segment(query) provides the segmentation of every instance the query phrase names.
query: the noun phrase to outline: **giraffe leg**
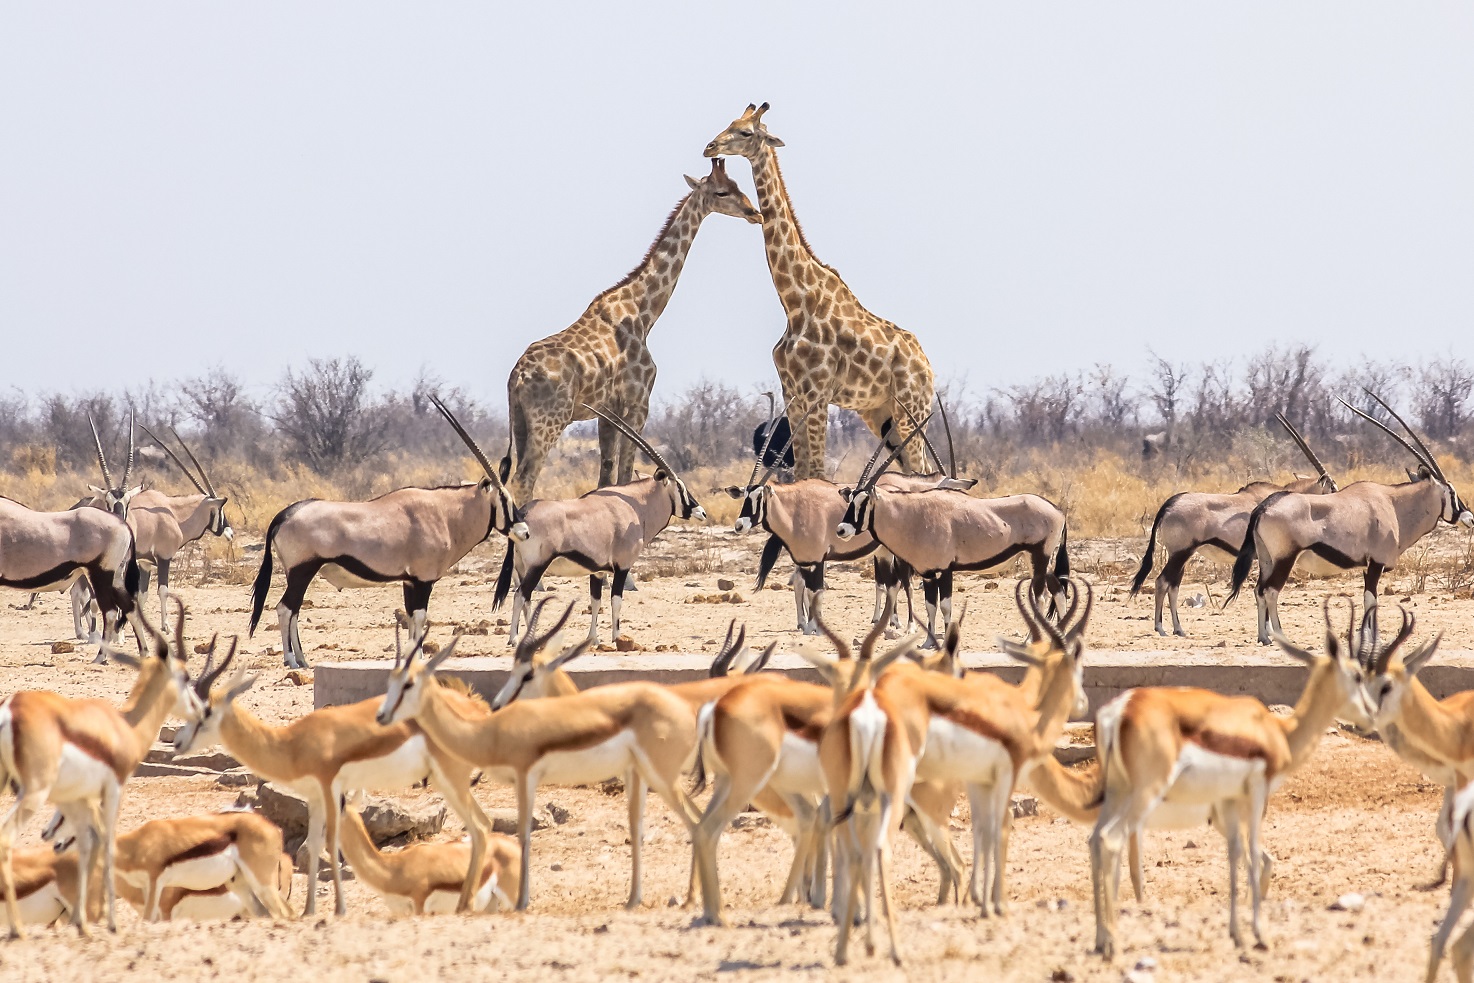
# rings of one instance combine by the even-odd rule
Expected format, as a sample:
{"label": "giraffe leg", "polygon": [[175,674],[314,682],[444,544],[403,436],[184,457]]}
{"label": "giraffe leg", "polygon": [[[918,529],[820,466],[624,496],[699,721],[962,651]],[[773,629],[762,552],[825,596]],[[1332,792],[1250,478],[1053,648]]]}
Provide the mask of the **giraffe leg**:
{"label": "giraffe leg", "polygon": [[[643,377],[638,381],[639,385],[626,394],[624,402],[625,407],[624,418],[636,432],[643,433],[643,429],[648,418],[650,394],[654,379],[654,366],[652,361],[648,369],[648,377]],[[624,484],[632,481],[636,455],[636,449],[631,441],[622,438],[618,443],[619,449],[617,457],[616,483]]]}
{"label": "giraffe leg", "polygon": [[820,403],[818,398],[805,394],[795,401],[790,397],[788,412],[794,435],[793,449],[795,461],[795,475],[797,479],[826,477],[827,402]]}

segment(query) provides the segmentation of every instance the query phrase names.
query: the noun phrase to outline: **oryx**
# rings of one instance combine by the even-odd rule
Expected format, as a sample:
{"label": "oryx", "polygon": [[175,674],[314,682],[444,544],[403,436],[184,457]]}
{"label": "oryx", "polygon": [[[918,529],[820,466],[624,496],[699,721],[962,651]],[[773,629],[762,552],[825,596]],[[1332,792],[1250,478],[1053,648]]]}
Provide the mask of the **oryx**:
{"label": "oryx", "polygon": [[[142,490],[142,486],[128,487],[135,459],[134,414],[130,408],[128,427],[128,454],[121,481],[115,485],[103,449],[101,440],[92,415],[87,415],[103,480],[104,486],[88,485],[89,489],[98,500],[99,506],[122,518],[126,518],[130,502]],[[85,498],[74,507],[86,504]]]}
{"label": "oryx", "polygon": [[1305,440],[1283,414],[1276,413],[1277,419],[1316,469],[1318,477],[1300,477],[1285,485],[1261,481],[1250,482],[1232,494],[1185,492],[1174,494],[1165,501],[1154,518],[1147,546],[1131,588],[1132,597],[1139,592],[1152,568],[1157,545],[1165,551],[1165,562],[1154,586],[1155,629],[1159,635],[1167,635],[1163,619],[1164,601],[1170,608],[1174,634],[1187,637],[1179,617],[1178,594],[1186,565],[1197,551],[1206,550],[1215,556],[1233,559],[1243,545],[1250,514],[1256,506],[1271,494],[1286,491],[1309,494],[1325,494],[1337,491],[1337,484]]}
{"label": "oryx", "polygon": [[134,612],[139,576],[132,533],[123,518],[101,508],[80,507],[61,512],[38,512],[12,500],[0,496],[0,586],[26,592],[66,590],[85,573],[96,594],[103,617],[102,646],[95,661],[107,662],[106,644],[116,639],[124,620]]}
{"label": "oryx", "polygon": [[[845,492],[849,504],[835,532],[843,542],[867,532],[922,578],[928,613],[929,645],[936,645],[935,614],[940,606],[945,627],[951,624],[951,598],[954,571],[978,571],[995,568],[1018,554],[1028,554],[1032,564],[1031,593],[1037,599],[1050,594],[1057,608],[1062,609],[1069,569],[1066,520],[1059,507],[1032,493],[984,500],[943,490],[915,492],[892,491],[878,485],[879,476],[900,451],[898,446],[877,470],[866,470],[854,488]],[[926,426],[923,420],[906,441]]]}
{"label": "oryx", "polygon": [[578,498],[566,500],[533,500],[517,513],[528,535],[509,543],[496,587],[493,608],[499,608],[511,590],[513,569],[520,578],[514,597],[508,643],[515,645],[523,612],[543,575],[555,560],[566,560],[589,573],[591,604],[590,641],[597,641],[604,573],[611,575],[612,638],[618,638],[622,597],[629,572],[647,545],[675,518],[705,520],[706,513],[674,470],[638,432],[617,414],[585,404],[584,408],[600,417],[644,452],[657,467],[654,475],[624,484],[598,488]]}
{"label": "oryx", "polygon": [[254,584],[249,632],[257,628],[271,582],[273,545],[280,556],[287,585],[276,609],[282,636],[284,665],[307,666],[298,631],[298,615],[308,585],[319,572],[338,590],[402,583],[405,609],[412,615],[415,637],[424,635],[427,606],[434,584],[478,544],[496,532],[515,540],[526,539],[526,525],[516,517],[516,506],[484,452],[437,396],[430,400],[460,436],[483,469],[482,480],[437,488],[403,487],[366,502],[298,501],[279,512],[268,526],[262,563]]}
{"label": "oryx", "polygon": [[1347,408],[1384,431],[1412,454],[1420,466],[1408,472],[1410,481],[1396,485],[1361,480],[1327,496],[1282,492],[1269,496],[1251,513],[1245,539],[1234,566],[1230,602],[1238,594],[1257,557],[1260,571],[1256,594],[1259,643],[1267,645],[1281,631],[1277,605],[1278,596],[1299,560],[1312,573],[1333,573],[1361,568],[1364,572],[1364,623],[1375,635],[1378,583],[1383,572],[1393,568],[1402,554],[1442,522],[1474,526],[1474,519],[1422,440],[1383,399],[1368,390],[1369,395],[1412,437],[1410,441],[1364,411],[1346,404]]}

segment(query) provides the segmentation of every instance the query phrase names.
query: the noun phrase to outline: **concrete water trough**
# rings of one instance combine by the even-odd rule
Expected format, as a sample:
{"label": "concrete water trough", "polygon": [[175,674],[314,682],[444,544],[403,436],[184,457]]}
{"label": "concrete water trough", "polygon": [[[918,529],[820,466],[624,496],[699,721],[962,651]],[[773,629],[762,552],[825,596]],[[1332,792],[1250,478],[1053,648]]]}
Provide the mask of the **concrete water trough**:
{"label": "concrete water trough", "polygon": [[[1125,689],[1143,686],[1199,686],[1226,694],[1254,696],[1269,705],[1296,703],[1306,680],[1306,669],[1298,662],[1267,649],[1255,652],[1193,651],[1089,652],[1084,677],[1092,713]],[[590,654],[570,663],[567,669],[581,688],[637,680],[671,683],[705,678],[712,658],[710,654],[642,653]],[[387,660],[318,663],[314,675],[314,706],[345,705],[383,694],[391,663]],[[1442,651],[1418,676],[1437,698],[1474,687],[1474,651]],[[504,683],[511,664],[510,656],[476,656],[450,660],[441,671],[464,680],[489,699]],[[991,671],[1015,683],[1024,671],[1018,663],[998,653],[973,653],[963,656],[967,667]],[[767,671],[778,671],[799,679],[819,682],[818,675],[797,656],[777,655]]]}

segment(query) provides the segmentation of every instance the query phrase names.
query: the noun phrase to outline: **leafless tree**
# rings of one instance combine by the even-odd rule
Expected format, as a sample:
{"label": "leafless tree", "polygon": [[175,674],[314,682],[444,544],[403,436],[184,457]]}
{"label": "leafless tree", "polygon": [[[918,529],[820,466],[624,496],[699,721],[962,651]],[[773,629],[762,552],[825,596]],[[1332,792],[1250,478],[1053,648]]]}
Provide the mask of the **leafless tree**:
{"label": "leafless tree", "polygon": [[298,374],[288,369],[277,388],[279,400],[272,414],[279,434],[287,441],[290,456],[320,474],[331,475],[347,465],[360,463],[382,450],[386,443],[382,422],[381,406],[372,400],[368,388],[373,373],[355,355],[344,358],[311,359],[308,368]]}
{"label": "leafless tree", "polygon": [[1455,438],[1461,434],[1468,420],[1468,403],[1474,392],[1474,371],[1468,363],[1450,356],[1425,362],[1419,369],[1415,409],[1422,426],[1429,436],[1440,439]]}

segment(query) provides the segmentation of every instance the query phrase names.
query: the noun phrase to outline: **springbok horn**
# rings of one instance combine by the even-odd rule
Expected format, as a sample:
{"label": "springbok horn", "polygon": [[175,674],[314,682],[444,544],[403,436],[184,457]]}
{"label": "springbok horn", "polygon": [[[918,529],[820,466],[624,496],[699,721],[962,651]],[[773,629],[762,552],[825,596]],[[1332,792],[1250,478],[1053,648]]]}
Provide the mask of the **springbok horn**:
{"label": "springbok horn", "polygon": [[1398,606],[1402,617],[1402,625],[1398,633],[1387,646],[1377,653],[1375,673],[1380,675],[1385,672],[1392,656],[1407,640],[1411,635],[1415,626],[1415,618],[1406,609]]}
{"label": "springbok horn", "polygon": [[1437,477],[1446,484],[1448,483],[1436,459],[1416,431],[1388,404],[1378,395],[1368,389],[1364,390],[1405,429],[1408,434],[1421,450],[1424,460]]}
{"label": "springbok horn", "polygon": [[859,655],[860,661],[872,661],[875,649],[886,628],[889,624],[894,611],[894,600],[888,593],[882,617],[874,623],[862,641]]}
{"label": "springbok horn", "polygon": [[[515,657],[516,662],[529,660],[563,629],[569,620],[577,603],[571,601],[562,615],[549,631],[539,636],[533,636],[531,628],[524,636],[523,640],[518,645]],[[551,599],[543,599],[536,610],[540,613],[541,609]]]}
{"label": "springbok horn", "polygon": [[209,497],[213,497],[184,464],[169,446],[165,444],[145,425],[139,424],[140,429],[163,450],[191,482],[198,492]]}
{"label": "springbok horn", "polygon": [[1035,620],[1030,610],[1030,606],[1026,604],[1024,596],[1026,586],[1029,582],[1027,578],[1022,578],[1016,583],[1015,596],[1016,604],[1028,628],[1031,642],[1036,643],[1043,641],[1045,637],[1044,633]]}
{"label": "springbok horn", "polygon": [[1334,489],[1335,485],[1334,480],[1329,474],[1324,465],[1299,432],[1290,422],[1283,413],[1277,412],[1274,417],[1285,429],[1293,440],[1316,469],[1322,479],[1330,483]]}
{"label": "springbok horn", "polygon": [[211,651],[204,671],[195,684],[195,690],[200,697],[207,700],[215,682],[229,669],[236,655],[239,640],[237,636],[233,636],[228,653],[217,668],[210,665],[214,658],[214,640],[212,639]]}
{"label": "springbok horn", "polygon": [[88,418],[94,440],[97,458],[102,472],[105,489],[111,491],[113,487],[110,471],[105,456],[97,429],[91,413],[89,411]]}
{"label": "springbok horn", "polygon": [[1430,472],[1436,475],[1441,473],[1435,464],[1427,460],[1421,451],[1404,437],[1369,414],[1340,398],[1343,405],[1357,415],[1371,423],[1399,443],[1421,464],[1429,468]]}
{"label": "springbok horn", "polygon": [[1061,650],[1065,650],[1067,646],[1065,637],[1058,627],[1052,623],[1044,612],[1039,609],[1037,596],[1030,589],[1026,594],[1030,605],[1043,630],[1047,633],[1052,644]]}
{"label": "springbok horn", "polygon": [[437,396],[432,393],[429,397],[432,403],[461,438],[481,466],[488,479],[492,482],[495,487],[501,488],[502,484],[496,471],[486,455],[457,419]]}

